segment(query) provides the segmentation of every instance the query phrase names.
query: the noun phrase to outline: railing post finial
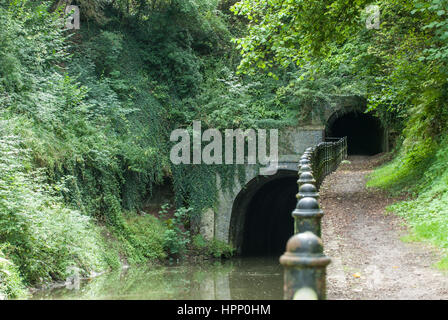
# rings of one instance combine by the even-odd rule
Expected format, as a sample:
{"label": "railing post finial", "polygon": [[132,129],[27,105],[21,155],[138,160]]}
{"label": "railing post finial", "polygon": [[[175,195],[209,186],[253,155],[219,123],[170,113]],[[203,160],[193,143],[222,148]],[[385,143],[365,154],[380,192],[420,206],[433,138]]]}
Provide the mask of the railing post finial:
{"label": "railing post finial", "polygon": [[309,231],[314,233],[319,237],[321,237],[321,220],[324,214],[324,213],[320,208],[317,199],[312,197],[304,197],[298,201],[296,208],[292,213],[294,220],[294,230],[295,234],[304,232]]}
{"label": "railing post finial", "polygon": [[287,243],[286,251],[280,258],[280,262],[284,268],[284,300],[300,299],[304,299],[304,293],[306,293],[306,299],[313,298],[310,293],[315,293],[315,298],[322,300],[326,299],[326,267],[332,260],[323,254],[322,240],[311,232],[304,232],[291,237]]}

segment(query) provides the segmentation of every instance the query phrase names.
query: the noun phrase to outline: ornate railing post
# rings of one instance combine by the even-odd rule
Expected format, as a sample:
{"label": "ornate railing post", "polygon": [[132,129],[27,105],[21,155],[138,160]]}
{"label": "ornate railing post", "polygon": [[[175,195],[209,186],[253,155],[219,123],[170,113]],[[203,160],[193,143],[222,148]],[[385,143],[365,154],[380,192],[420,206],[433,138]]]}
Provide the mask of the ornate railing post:
{"label": "ornate railing post", "polygon": [[326,299],[326,268],[331,260],[323,254],[322,240],[310,232],[305,232],[294,235],[287,243],[286,251],[280,258],[280,262],[284,268],[284,299],[288,300],[299,299],[314,299],[322,300]]}
{"label": "ornate railing post", "polygon": [[297,181],[299,188],[304,184],[315,184],[316,182],[316,181],[313,176],[311,172],[302,172],[299,177],[298,181]]}
{"label": "ornate railing post", "polygon": [[302,165],[301,167],[300,165],[299,171],[299,175],[305,172],[312,172],[312,169],[310,165]]}
{"label": "ornate railing post", "polygon": [[[310,231],[319,237],[321,237],[321,220],[324,213],[320,208],[318,202],[316,198],[310,197],[304,197],[298,201],[296,208],[293,212],[292,215],[294,219],[294,234]],[[306,185],[302,185],[301,188],[302,188]]]}
{"label": "ornate railing post", "polygon": [[317,199],[319,198],[319,193],[317,192],[317,188],[312,184],[303,184],[299,189],[297,196],[298,201],[303,198],[307,197],[311,197]]}
{"label": "ornate railing post", "polygon": [[302,157],[299,162],[299,166],[307,165],[311,165],[311,161],[307,158]]}

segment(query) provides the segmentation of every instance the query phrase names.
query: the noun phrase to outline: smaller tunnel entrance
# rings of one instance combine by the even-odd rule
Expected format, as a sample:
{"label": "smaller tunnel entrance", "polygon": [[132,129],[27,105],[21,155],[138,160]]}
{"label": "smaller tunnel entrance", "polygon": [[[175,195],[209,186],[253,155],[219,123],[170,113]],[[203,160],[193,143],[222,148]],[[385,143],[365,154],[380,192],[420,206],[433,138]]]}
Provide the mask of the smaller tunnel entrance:
{"label": "smaller tunnel entrance", "polygon": [[349,155],[374,155],[384,151],[384,129],[379,119],[369,114],[354,111],[339,115],[335,115],[329,119],[326,129],[326,135],[333,137],[342,137],[347,136],[348,152]]}
{"label": "smaller tunnel entrance", "polygon": [[257,183],[247,186],[250,188],[241,195],[242,202],[236,201],[236,207],[234,207],[234,214],[236,211],[237,230],[237,247],[240,254],[246,256],[277,256],[284,253],[286,244],[291,235],[293,235],[293,219],[291,214],[295,207],[297,202],[296,195],[298,191],[297,184],[297,172],[292,172],[288,175],[284,175],[266,180],[262,179]]}

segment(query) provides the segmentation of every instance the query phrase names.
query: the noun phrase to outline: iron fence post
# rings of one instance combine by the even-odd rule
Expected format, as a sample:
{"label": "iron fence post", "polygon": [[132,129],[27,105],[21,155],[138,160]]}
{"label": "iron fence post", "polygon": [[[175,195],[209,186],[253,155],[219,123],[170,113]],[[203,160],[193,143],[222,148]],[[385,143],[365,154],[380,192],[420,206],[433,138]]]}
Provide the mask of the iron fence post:
{"label": "iron fence post", "polygon": [[300,175],[298,180],[297,181],[298,186],[299,188],[304,184],[308,183],[315,184],[316,182],[316,181],[313,176],[311,172],[302,172]]}
{"label": "iron fence post", "polygon": [[302,165],[301,167],[300,165],[299,171],[299,175],[304,172],[312,172],[312,169],[310,165]]}
{"label": "iron fence post", "polygon": [[303,299],[305,292],[307,298],[322,300],[326,299],[326,267],[332,261],[323,254],[323,248],[321,239],[309,231],[297,234],[293,236],[288,240],[285,253],[280,258],[280,262],[284,268],[284,300],[294,300]]}
{"label": "iron fence post", "polygon": [[[305,197],[300,199],[297,203],[296,208],[292,213],[292,217],[294,218],[294,234],[310,231],[319,237],[321,237],[321,220],[324,213],[320,208],[317,199],[313,197]],[[302,192],[305,184],[301,186]]]}
{"label": "iron fence post", "polygon": [[299,189],[297,196],[298,201],[306,197],[311,197],[317,199],[319,198],[319,194],[315,185],[311,184],[303,184]]}

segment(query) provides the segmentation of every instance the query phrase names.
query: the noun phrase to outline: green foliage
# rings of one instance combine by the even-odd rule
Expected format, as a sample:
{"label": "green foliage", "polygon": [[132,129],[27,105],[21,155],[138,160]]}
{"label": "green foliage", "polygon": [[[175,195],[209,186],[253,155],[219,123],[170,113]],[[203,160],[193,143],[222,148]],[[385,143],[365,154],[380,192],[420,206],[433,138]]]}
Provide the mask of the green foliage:
{"label": "green foliage", "polygon": [[[86,212],[95,212],[112,218],[112,224],[120,224],[117,214],[109,210],[120,206],[115,200],[120,200],[122,207],[129,210],[140,209],[145,199],[150,196],[153,185],[162,182],[163,177],[170,176],[173,180],[177,207],[188,206],[195,208],[195,215],[200,215],[204,208],[213,207],[217,200],[216,177],[217,171],[225,181],[234,181],[235,169],[201,166],[173,166],[169,160],[169,132],[172,128],[190,126],[193,120],[202,120],[205,126],[212,127],[256,126],[261,119],[280,120],[285,112],[276,110],[275,93],[265,94],[263,84],[250,80],[244,80],[234,76],[226,65],[233,62],[229,58],[217,63],[216,55],[228,47],[229,33],[214,1],[202,1],[194,8],[186,3],[168,4],[146,13],[148,20],[125,15],[127,26],[110,24],[107,31],[93,27],[83,32],[84,42],[78,45],[69,67],[69,74],[87,88],[85,103],[89,105],[89,119],[102,120],[100,134],[106,132],[107,139],[93,139],[104,141],[111,150],[110,155],[92,164],[83,160],[84,167],[76,171],[84,177],[75,179],[70,196],[79,195],[71,202],[82,203],[86,208]],[[103,205],[94,199],[103,199],[104,187],[99,187],[89,173],[90,168],[95,169],[91,174],[108,173],[102,184],[110,195],[107,199],[114,201],[113,205]],[[107,169],[96,169],[105,165]]]}
{"label": "green foliage", "polygon": [[127,257],[133,259],[132,263],[142,263],[148,260],[161,260],[166,257],[166,253],[164,250],[164,242],[165,240],[164,235],[167,230],[166,226],[159,220],[153,216],[146,215],[142,217],[138,216],[131,217],[127,219],[127,231],[130,233],[129,240],[132,244],[134,249],[134,255],[128,253]]}
{"label": "green foliage", "polygon": [[[276,97],[277,85],[270,79],[243,79],[235,76],[231,70],[234,64],[225,17],[217,8],[217,1],[194,1],[144,2],[114,1],[111,5],[101,2],[97,8],[87,0],[80,5],[102,12],[101,25],[97,25],[98,20],[87,14],[90,25],[67,38],[57,14],[48,13],[45,7],[31,1],[11,2],[11,6],[2,7],[2,21],[0,59],[5,62],[0,65],[0,101],[6,110],[5,117],[14,118],[14,131],[23,138],[23,144],[31,150],[34,165],[44,168],[50,183],[63,183],[60,193],[71,206],[113,228],[124,237],[128,237],[121,209],[138,210],[149,196],[154,185],[162,182],[164,177],[170,177],[174,181],[177,207],[187,205],[193,207],[197,216],[205,208],[214,206],[216,199],[216,171],[227,181],[234,182],[235,169],[212,167],[174,167],[169,160],[169,132],[171,128],[190,126],[192,119],[201,120],[207,125],[220,127],[255,126],[282,121],[286,112]],[[200,179],[204,183],[191,183]]]}
{"label": "green foliage", "polygon": [[448,46],[447,42],[448,38],[448,23],[446,19],[448,12],[448,1],[444,0],[434,0],[430,1],[415,1],[415,8],[412,12],[413,14],[420,13],[423,15],[435,17],[437,19],[432,19],[422,28],[424,29],[433,31],[434,37],[434,42],[432,46],[424,50],[425,56],[420,58],[421,61],[441,63],[442,62],[446,63],[448,60]]}
{"label": "green foliage", "polygon": [[187,114],[187,121],[191,123],[194,120],[201,120],[208,127],[221,129],[230,128],[255,128],[260,127],[260,121],[268,119],[279,122],[286,116],[287,110],[278,98],[276,91],[281,84],[264,76],[242,79],[234,74],[234,73],[228,66],[224,66],[222,62],[218,62],[214,67],[215,69],[209,71],[202,87],[201,93],[196,97],[187,101],[192,106],[193,110]]}
{"label": "green foliage", "polygon": [[233,255],[235,250],[228,244],[223,242],[216,239],[212,239],[211,241],[206,241],[202,235],[198,234],[198,235],[193,236],[192,241],[193,248],[199,252],[203,253],[203,254],[211,256],[215,258],[229,258]]}
{"label": "green foliage", "polygon": [[333,0],[329,1],[241,1],[235,4],[232,11],[249,19],[249,35],[235,40],[243,56],[239,67],[242,72],[253,73],[257,70],[269,70],[269,73],[278,73],[276,67],[290,67],[294,63],[300,66],[301,71],[307,71],[314,86],[318,85],[320,79],[328,79],[327,86],[339,88],[334,93],[348,93],[366,96],[369,102],[369,110],[374,112],[389,126],[401,130],[410,116],[422,124],[419,134],[425,139],[440,135],[447,120],[447,109],[443,107],[446,93],[446,71],[443,49],[447,38],[443,37],[446,22],[444,18],[446,1],[393,0],[374,2],[379,6],[381,15],[381,28],[377,30],[369,30],[365,27],[366,15],[364,8],[372,1],[358,1]]}
{"label": "green foliage", "polygon": [[42,171],[32,170],[28,152],[18,146],[20,142],[16,137],[5,134],[7,122],[3,121],[0,133],[0,243],[9,243],[6,253],[19,268],[21,274],[28,284],[35,284],[50,280],[61,280],[66,278],[68,268],[72,266],[78,267],[83,275],[87,275],[94,271],[100,271],[108,268],[104,255],[106,251],[98,230],[89,217],[83,215],[79,212],[65,206],[62,200],[56,193],[58,188],[64,188],[60,185],[52,186],[45,183],[45,177]]}
{"label": "green foliage", "polygon": [[25,289],[24,285],[19,273],[17,266],[11,261],[6,258],[3,252],[6,249],[7,252],[7,245],[0,245],[0,300],[7,299],[22,299],[28,297],[28,293]]}
{"label": "green foliage", "polygon": [[208,246],[208,253],[211,255],[216,258],[222,258],[220,257],[229,258],[234,254],[234,248],[233,248],[228,244],[222,241],[215,239],[213,239]]}
{"label": "green foliage", "polygon": [[197,248],[198,249],[202,249],[206,248],[207,244],[207,242],[204,237],[200,234],[199,234],[192,236],[192,243],[193,247]]}
{"label": "green foliage", "polygon": [[446,256],[440,260],[436,265],[436,267],[442,270],[448,270],[448,256]]}
{"label": "green foliage", "polygon": [[246,36],[234,40],[242,55],[242,59],[239,67],[242,71],[252,73],[258,68],[271,70],[276,66],[286,67],[292,63],[303,65],[315,55],[322,57],[332,41],[341,42],[348,37],[356,23],[355,19],[368,1],[324,0],[279,1],[269,0],[243,0],[235,4],[231,10],[236,14],[244,16],[249,20],[249,31]]}
{"label": "green foliage", "polygon": [[164,245],[165,249],[169,254],[173,258],[180,258],[182,254],[186,253],[187,246],[190,242],[190,232],[187,230],[185,230],[189,223],[191,218],[190,213],[192,210],[192,208],[187,208],[181,207],[174,211],[173,218],[165,220],[166,225],[167,229],[164,234]]}
{"label": "green foliage", "polygon": [[407,147],[405,152],[403,151],[405,147],[401,146],[401,150],[395,158],[390,162],[377,169],[371,174],[367,183],[367,187],[373,187],[386,189],[396,194],[406,192],[415,194],[422,190],[422,186],[420,184],[416,184],[415,181],[421,181],[429,167],[433,164],[437,147],[432,141],[428,140],[424,142],[416,140],[412,147]]}

